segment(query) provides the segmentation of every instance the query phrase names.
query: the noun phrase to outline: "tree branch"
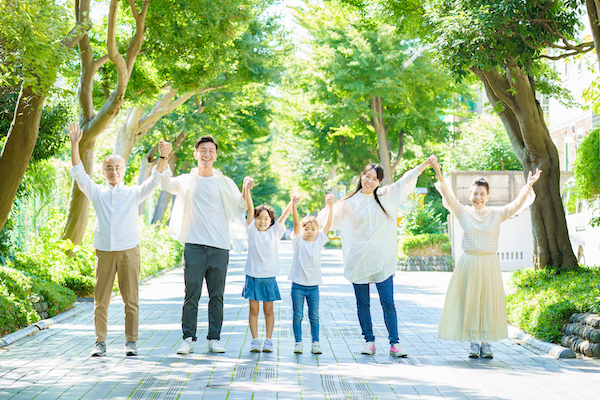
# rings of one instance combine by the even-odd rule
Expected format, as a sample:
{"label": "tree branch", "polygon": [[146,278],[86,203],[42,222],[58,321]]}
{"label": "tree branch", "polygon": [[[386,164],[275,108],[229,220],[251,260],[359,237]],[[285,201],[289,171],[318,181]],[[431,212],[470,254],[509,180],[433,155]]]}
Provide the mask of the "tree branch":
{"label": "tree branch", "polygon": [[386,137],[387,137],[389,130],[392,124],[395,120],[395,118],[393,117],[391,117],[390,120],[387,125],[384,132]]}
{"label": "tree branch", "polygon": [[489,87],[500,100],[510,107],[514,107],[514,102],[512,98],[506,92],[507,89],[502,88],[496,80],[506,80],[506,78],[501,77],[497,72],[493,71],[486,71],[476,67],[472,67],[471,70],[479,77],[482,82],[488,82]]}
{"label": "tree branch", "polygon": [[403,152],[404,130],[402,128],[399,133],[399,148],[397,158],[393,165],[392,166],[392,171],[395,171],[399,164],[402,158],[403,154]]}
{"label": "tree branch", "polygon": [[360,116],[359,118],[365,123],[370,126],[372,127],[374,126],[372,122],[367,120],[364,116]]}

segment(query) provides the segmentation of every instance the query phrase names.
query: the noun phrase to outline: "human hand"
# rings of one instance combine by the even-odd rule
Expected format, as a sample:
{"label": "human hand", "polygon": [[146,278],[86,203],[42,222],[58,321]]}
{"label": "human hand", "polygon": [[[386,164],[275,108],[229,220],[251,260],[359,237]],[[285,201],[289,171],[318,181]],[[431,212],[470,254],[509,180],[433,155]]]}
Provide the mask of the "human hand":
{"label": "human hand", "polygon": [[169,158],[168,157],[172,149],[172,144],[163,140],[159,140],[158,146],[158,150],[161,157]]}
{"label": "human hand", "polygon": [[298,205],[300,201],[301,197],[301,196],[297,194],[293,194],[291,197],[291,200],[294,206]]}
{"label": "human hand", "polygon": [[333,206],[334,201],[334,197],[333,194],[327,194],[325,197],[326,206],[329,207]]}
{"label": "human hand", "polygon": [[436,156],[435,155],[431,155],[427,160],[431,166],[435,169],[439,169],[439,164]]}
{"label": "human hand", "polygon": [[253,188],[254,183],[254,179],[248,176],[247,176],[244,178],[243,185],[244,186],[248,188],[248,190],[252,190]]}
{"label": "human hand", "polygon": [[527,184],[530,188],[534,186],[533,185],[540,177],[542,171],[541,170],[536,168],[536,172],[534,176],[530,170],[528,174]]}
{"label": "human hand", "polygon": [[68,126],[67,130],[69,134],[70,140],[72,145],[77,144],[79,143],[83,135],[83,131],[80,128],[78,123],[77,122],[73,122]]}

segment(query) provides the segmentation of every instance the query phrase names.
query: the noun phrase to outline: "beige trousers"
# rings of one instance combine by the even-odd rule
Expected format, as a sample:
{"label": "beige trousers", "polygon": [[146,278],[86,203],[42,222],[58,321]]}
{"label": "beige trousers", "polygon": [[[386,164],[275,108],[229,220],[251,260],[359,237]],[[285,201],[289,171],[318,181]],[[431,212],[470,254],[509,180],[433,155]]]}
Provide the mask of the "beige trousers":
{"label": "beige trousers", "polygon": [[107,335],[107,314],[116,273],[118,275],[118,284],[124,304],[125,318],[125,333],[126,341],[134,342],[138,341],[139,307],[139,291],[138,284],[140,269],[140,249],[137,245],[135,248],[123,251],[104,251],[96,250],[96,283],[94,291],[94,319],[96,342],[105,342]]}

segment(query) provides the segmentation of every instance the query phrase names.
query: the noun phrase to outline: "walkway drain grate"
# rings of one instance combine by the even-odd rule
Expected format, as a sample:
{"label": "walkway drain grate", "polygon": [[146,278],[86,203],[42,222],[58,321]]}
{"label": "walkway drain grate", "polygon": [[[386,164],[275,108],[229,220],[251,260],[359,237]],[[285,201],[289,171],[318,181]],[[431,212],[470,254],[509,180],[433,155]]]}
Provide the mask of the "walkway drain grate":
{"label": "walkway drain grate", "polygon": [[169,379],[164,379],[148,378],[143,380],[139,386],[128,396],[133,400],[144,400],[148,399],[159,400],[176,400],[185,385],[185,380]]}
{"label": "walkway drain grate", "polygon": [[397,363],[407,365],[418,366],[429,365],[429,366],[433,365],[428,359],[422,356],[407,356],[409,357],[394,358],[394,359]]}
{"label": "walkway drain grate", "polygon": [[375,400],[364,379],[360,377],[352,377],[342,374],[335,375],[331,374],[322,374],[326,399],[331,400],[360,399],[363,400]]}

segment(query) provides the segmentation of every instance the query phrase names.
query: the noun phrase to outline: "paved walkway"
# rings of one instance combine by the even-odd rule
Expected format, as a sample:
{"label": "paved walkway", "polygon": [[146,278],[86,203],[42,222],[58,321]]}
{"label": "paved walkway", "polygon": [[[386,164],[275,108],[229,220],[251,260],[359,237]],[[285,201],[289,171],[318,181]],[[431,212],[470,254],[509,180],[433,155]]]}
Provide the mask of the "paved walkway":
{"label": "paved walkway", "polygon": [[[450,272],[400,272],[396,274],[395,287],[401,345],[411,354],[405,359],[392,359],[387,353],[389,346],[379,301],[372,299],[372,306],[377,352],[373,357],[359,354],[363,345],[357,320],[352,286],[342,277],[341,250],[325,250],[323,254],[324,283],[321,287],[321,343],[324,354],[316,356],[309,352],[299,355],[293,353],[294,342],[291,325],[290,284],[286,279],[291,259],[291,245],[284,241],[281,250],[281,275],[278,279],[283,300],[275,303],[276,323],[274,337],[275,353],[249,353],[250,336],[247,322],[248,304],[240,295],[243,286],[245,254],[232,253],[226,289],[225,315],[221,341],[228,351],[223,354],[208,353],[206,346],[206,296],[201,301],[199,339],[194,353],[183,357],[176,355],[181,335],[180,321],[183,292],[183,270],[176,269],[141,286],[139,357],[125,357],[121,348],[124,340],[121,298],[114,298],[109,309],[109,331],[107,358],[89,358],[94,337],[91,304],[85,303],[86,311],[62,324],[58,324],[0,350],[0,399],[186,399],[423,399],[596,399],[600,390],[600,362],[593,360],[559,360],[523,344],[508,339],[494,344],[495,359],[489,360],[467,358],[467,344],[436,340],[435,335]],[[305,350],[310,342],[308,324],[305,320],[304,332]],[[261,330],[265,322],[262,318],[258,323]]]}

